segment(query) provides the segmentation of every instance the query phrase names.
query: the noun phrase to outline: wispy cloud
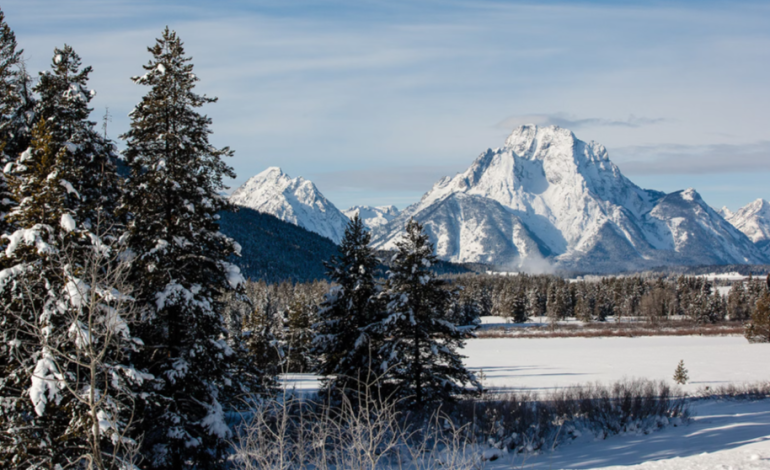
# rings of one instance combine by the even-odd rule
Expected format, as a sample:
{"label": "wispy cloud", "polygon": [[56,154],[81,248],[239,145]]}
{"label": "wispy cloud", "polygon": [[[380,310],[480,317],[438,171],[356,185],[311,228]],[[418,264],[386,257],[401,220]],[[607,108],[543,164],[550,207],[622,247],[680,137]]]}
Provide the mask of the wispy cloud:
{"label": "wispy cloud", "polygon": [[496,127],[507,129],[526,124],[549,125],[554,125],[565,128],[572,129],[579,129],[591,127],[615,127],[638,128],[644,126],[652,125],[670,121],[668,118],[659,118],[639,117],[632,114],[627,119],[600,118],[596,117],[582,118],[566,113],[554,113],[552,114],[533,114],[509,117],[498,123]]}
{"label": "wispy cloud", "polygon": [[[237,150],[231,163],[240,176],[235,185],[268,166],[275,165],[316,180],[324,193],[340,190],[341,206],[357,204],[379,187],[383,199],[366,203],[388,204],[408,191],[421,193],[442,176],[464,169],[482,149],[499,145],[511,128],[524,123],[551,124],[582,131],[577,137],[605,143],[615,160],[628,151],[620,163],[639,175],[703,170],[694,152],[678,165],[664,160],[680,158],[672,148],[647,148],[639,154],[618,147],[647,142],[748,142],[770,138],[766,125],[770,103],[765,80],[770,70],[770,7],[753,2],[656,2],[556,1],[538,2],[405,0],[253,1],[213,2],[202,0],[69,0],[8,0],[1,6],[28,59],[31,72],[48,68],[54,46],[70,43],[94,69],[90,84],[98,93],[92,104],[97,119],[108,105],[115,118],[109,131],[112,137],[128,130],[128,112],[147,90],[128,81],[149,59],[146,48],[167,24],[179,33],[201,79],[197,91],[221,98],[219,102],[202,110],[214,119],[212,143]],[[559,110],[553,113],[524,115],[532,111]],[[746,169],[753,160],[744,151]],[[504,116],[512,116],[495,126],[494,122]],[[658,173],[647,165],[658,164]]]}
{"label": "wispy cloud", "polygon": [[627,175],[706,174],[745,173],[770,172],[770,141],[761,141],[753,143],[733,145],[727,144],[694,146],[669,144],[665,145],[633,146],[617,148],[612,151],[612,159]]}

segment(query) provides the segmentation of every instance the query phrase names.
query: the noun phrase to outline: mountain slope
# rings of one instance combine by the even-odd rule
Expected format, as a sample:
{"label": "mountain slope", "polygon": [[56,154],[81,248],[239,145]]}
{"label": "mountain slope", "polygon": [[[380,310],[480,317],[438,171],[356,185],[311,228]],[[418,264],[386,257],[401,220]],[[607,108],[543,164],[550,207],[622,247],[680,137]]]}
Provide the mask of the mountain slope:
{"label": "mountain slope", "polygon": [[743,233],[770,257],[770,203],[763,199],[758,199],[738,210],[734,213],[728,212],[724,218]]}
{"label": "mountain slope", "polygon": [[[240,267],[243,274],[252,280],[263,280],[269,283],[288,281],[295,282],[306,282],[323,279],[327,279],[324,262],[329,261],[332,256],[339,256],[338,247],[328,239],[271,215],[245,207],[239,207],[237,212],[220,212],[220,226],[223,233],[237,241],[242,248],[240,257],[233,256],[231,261]],[[473,272],[483,266],[466,266],[439,261],[431,269],[438,274]],[[378,252],[377,255],[383,265],[378,266],[377,275],[385,275],[393,253]]]}
{"label": "mountain slope", "polygon": [[349,219],[319,192],[313,183],[301,177],[293,179],[287,175],[279,167],[271,167],[251,178],[233,192],[229,199],[232,203],[253,209],[259,212],[273,215],[280,219],[294,224],[328,238],[337,244],[341,239]]}
{"label": "mountain slope", "polygon": [[238,242],[242,247],[240,258],[234,256],[231,261],[240,267],[244,276],[253,280],[264,280],[269,283],[286,281],[305,282],[326,278],[323,262],[338,254],[337,246],[327,238],[299,227],[291,223],[283,221],[272,215],[259,212],[248,207],[239,207],[237,212],[220,212],[220,223],[221,231]]}
{"label": "mountain slope", "polygon": [[[407,219],[414,217],[428,227],[439,256],[457,262],[484,262],[502,265],[545,256],[563,268],[608,271],[673,263],[696,264],[706,260],[711,263],[764,263],[765,257],[745,237],[727,224],[721,216],[712,210],[691,190],[675,196],[640,188],[627,179],[609,159],[606,149],[601,144],[580,142],[571,131],[554,126],[542,128],[529,124],[514,130],[503,147],[482,153],[467,171],[441,180],[417,203],[407,208],[389,224],[374,229],[374,245],[379,248],[393,248]],[[693,243],[701,243],[706,253],[698,252]],[[680,217],[686,218],[690,223],[681,226]],[[685,232],[691,237],[689,244]]]}
{"label": "mountain slope", "polygon": [[375,207],[369,206],[354,206],[346,210],[342,211],[344,215],[351,219],[357,214],[364,224],[366,226],[370,229],[384,225],[391,221],[399,214],[399,210],[395,206],[391,205],[389,206],[379,206]]}

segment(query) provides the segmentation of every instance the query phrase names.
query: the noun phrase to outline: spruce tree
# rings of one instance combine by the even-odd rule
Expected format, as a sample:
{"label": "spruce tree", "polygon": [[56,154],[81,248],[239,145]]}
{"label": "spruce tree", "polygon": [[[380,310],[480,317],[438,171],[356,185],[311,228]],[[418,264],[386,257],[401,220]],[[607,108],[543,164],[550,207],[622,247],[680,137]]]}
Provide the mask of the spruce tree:
{"label": "spruce tree", "polygon": [[393,265],[381,296],[386,306],[385,318],[377,323],[374,329],[382,338],[383,343],[378,352],[382,360],[378,371],[383,374],[386,385],[391,388],[394,397],[403,400],[403,404],[415,408],[431,402],[452,400],[457,394],[464,392],[466,383],[479,388],[478,380],[462,365],[462,357],[458,352],[464,345],[466,334],[447,318],[448,307],[454,294],[430,269],[436,261],[431,244],[421,225],[413,220],[409,220],[403,239],[396,243],[397,251],[392,259]]}
{"label": "spruce tree", "polygon": [[148,49],[152,56],[144,75],[131,78],[137,84],[150,89],[131,113],[131,128],[122,138],[126,140],[125,156],[129,169],[127,205],[133,217],[129,224],[130,245],[134,253],[133,274],[138,299],[150,309],[147,319],[138,332],[145,344],[139,363],[156,378],[146,389],[143,432],[145,453],[152,468],[177,469],[187,466],[210,468],[222,465],[229,430],[224,421],[223,404],[225,387],[240,379],[231,375],[233,350],[227,346],[221,295],[239,287],[243,281],[238,268],[226,261],[238,248],[237,244],[219,231],[218,212],[230,209],[229,203],[218,194],[224,189],[223,179],[236,176],[222,158],[234,155],[229,148],[216,149],[209,142],[211,119],[198,113],[197,108],[217,100],[194,93],[197,77],[176,33],[166,28],[154,46]]}
{"label": "spruce tree", "polygon": [[677,384],[682,385],[686,384],[689,379],[688,372],[684,365],[683,359],[679,361],[674,373],[673,379]]}
{"label": "spruce tree", "polygon": [[[745,336],[750,343],[765,343],[770,342],[770,292],[764,292],[756,302],[754,307],[751,313],[750,320],[745,327]],[[770,275],[768,275],[767,282],[768,287],[770,288]]]}
{"label": "spruce tree", "polygon": [[344,394],[354,403],[358,402],[353,396],[371,383],[379,371],[372,371],[379,362],[377,355],[378,337],[369,327],[380,318],[381,308],[377,298],[378,289],[374,279],[378,262],[370,245],[371,235],[357,214],[348,224],[339,247],[339,254],[326,263],[327,274],[335,285],[326,295],[318,313],[318,321],[314,326],[315,333],[313,353],[320,359],[318,373],[323,376],[323,391],[334,399],[339,398],[337,394]]}
{"label": "spruce tree", "polygon": [[[126,328],[124,340],[109,341],[109,348],[97,358],[87,354],[82,334],[94,338],[117,326],[116,311],[110,309],[97,292],[108,292],[116,286],[101,285],[117,261],[116,244],[120,231],[120,222],[115,216],[120,193],[119,180],[112,164],[113,146],[99,137],[88,118],[88,103],[93,94],[85,88],[90,67],[80,70],[80,58],[69,48],[55,50],[52,71],[43,73],[36,89],[47,103],[35,112],[40,118],[33,130],[31,146],[5,167],[15,204],[7,219],[14,232],[4,237],[8,244],[0,256],[1,279],[0,294],[3,305],[3,361],[5,378],[0,386],[6,403],[14,404],[3,417],[3,428],[7,423],[34,422],[38,424],[10,428],[11,438],[30,444],[13,453],[26,465],[65,465],[83,458],[89,453],[98,461],[102,446],[111,446],[109,432],[100,435],[96,412],[81,395],[86,388],[111,399],[118,379],[105,386],[109,368],[128,370],[126,351],[134,347]],[[124,402],[112,400],[115,407],[108,413],[117,420],[115,430],[121,433],[126,422],[121,417],[131,413]],[[121,382],[121,392],[131,393],[131,384]],[[80,294],[84,288],[95,293],[84,300]],[[86,283],[82,278],[88,273],[93,274],[93,282]],[[110,327],[103,328],[111,314]]]}
{"label": "spruce tree", "polygon": [[[18,49],[15,35],[6,22],[4,13],[0,10],[0,235],[9,234],[12,229],[6,218],[14,205],[12,193],[4,169],[8,163],[15,161],[23,151],[27,149],[30,143],[30,135],[34,117],[32,110],[34,102],[31,96],[30,79],[23,67],[21,60],[22,50]],[[4,242],[0,240],[0,248]]]}
{"label": "spruce tree", "polygon": [[56,48],[50,71],[42,72],[38,83],[33,89],[40,97],[35,110],[35,115],[49,126],[51,137],[50,145],[59,160],[56,166],[57,181],[66,191],[67,206],[73,208],[69,211],[76,223],[86,229],[99,225],[110,237],[121,236],[123,221],[119,216],[122,212],[119,208],[122,192],[122,181],[117,172],[116,162],[118,158],[114,144],[104,138],[96,129],[96,123],[88,119],[92,111],[89,104],[96,92],[87,88],[88,77],[92,70],[90,66],[82,67],[81,57],[69,46],[65,45],[62,49]]}

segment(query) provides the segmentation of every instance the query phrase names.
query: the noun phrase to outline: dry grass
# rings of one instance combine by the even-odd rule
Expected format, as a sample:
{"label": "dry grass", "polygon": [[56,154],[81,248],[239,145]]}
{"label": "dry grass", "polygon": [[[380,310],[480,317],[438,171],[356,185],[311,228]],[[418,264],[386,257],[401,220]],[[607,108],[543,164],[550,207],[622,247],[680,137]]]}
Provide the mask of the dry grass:
{"label": "dry grass", "polygon": [[756,383],[736,385],[734,384],[719,385],[714,387],[709,386],[702,387],[695,393],[694,397],[709,399],[713,398],[726,399],[748,399],[753,400],[770,398],[770,382],[758,382]]}

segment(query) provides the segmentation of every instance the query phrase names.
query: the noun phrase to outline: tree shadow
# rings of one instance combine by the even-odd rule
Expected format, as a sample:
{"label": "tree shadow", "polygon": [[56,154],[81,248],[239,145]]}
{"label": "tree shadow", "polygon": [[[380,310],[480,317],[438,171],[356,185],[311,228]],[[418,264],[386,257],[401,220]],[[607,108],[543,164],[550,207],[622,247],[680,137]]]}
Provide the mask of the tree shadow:
{"label": "tree shadow", "polygon": [[554,452],[529,458],[526,467],[531,469],[554,468],[584,469],[635,465],[649,461],[686,457],[731,449],[750,443],[770,441],[770,411],[767,401],[723,401],[712,400],[693,404],[693,411],[697,414],[688,425],[668,428],[648,434],[611,436],[604,440],[592,441],[586,438],[563,445]]}

